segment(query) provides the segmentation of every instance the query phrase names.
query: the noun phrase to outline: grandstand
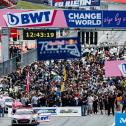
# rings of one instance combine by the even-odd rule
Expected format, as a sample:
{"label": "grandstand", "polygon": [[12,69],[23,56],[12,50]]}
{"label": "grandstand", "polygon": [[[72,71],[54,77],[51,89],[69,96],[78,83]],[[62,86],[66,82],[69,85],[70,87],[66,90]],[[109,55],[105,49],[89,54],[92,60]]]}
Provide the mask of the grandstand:
{"label": "grandstand", "polygon": [[10,7],[16,4],[17,4],[17,0],[0,0],[0,7],[1,9],[6,7]]}
{"label": "grandstand", "polygon": [[21,0],[23,1],[35,3],[40,4],[48,4],[50,2],[47,0]]}

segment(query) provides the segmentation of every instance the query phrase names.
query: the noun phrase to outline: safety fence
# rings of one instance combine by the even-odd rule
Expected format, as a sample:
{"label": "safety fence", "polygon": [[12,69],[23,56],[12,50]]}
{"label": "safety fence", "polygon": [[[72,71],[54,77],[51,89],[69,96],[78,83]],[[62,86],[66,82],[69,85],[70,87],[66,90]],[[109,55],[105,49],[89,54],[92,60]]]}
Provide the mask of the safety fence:
{"label": "safety fence", "polygon": [[21,54],[21,66],[22,68],[34,62],[35,61],[37,61],[37,49],[33,49],[27,52],[28,53]]}
{"label": "safety fence", "polygon": [[[77,117],[78,116],[82,116],[82,113],[81,106],[77,106],[79,107],[34,107],[31,109],[35,110],[33,111],[39,115],[39,119],[40,118],[44,115],[59,116],[65,116],[69,117],[72,116],[73,118],[73,116]],[[8,117],[11,117],[12,115],[12,108],[9,108],[8,111]]]}
{"label": "safety fence", "polygon": [[0,63],[0,76],[6,75],[10,73],[15,72],[17,67],[16,59],[18,57],[16,57],[14,58],[13,58],[2,63]]}
{"label": "safety fence", "polygon": [[[51,121],[51,116],[67,117],[71,117],[69,116],[74,117],[72,116],[76,117],[80,117],[81,115],[81,107],[34,107],[36,108],[32,107],[34,108],[30,108],[34,110],[36,116],[34,117],[36,117],[36,121],[40,123],[44,122],[48,122]],[[12,115],[13,111],[12,113],[12,108],[8,108],[8,117],[13,119],[15,120],[16,119],[16,115],[14,119]],[[24,115],[23,117],[22,115],[21,119],[25,119]]]}
{"label": "safety fence", "polygon": [[81,112],[82,114],[81,107],[79,106],[77,107],[34,107],[33,109],[36,113],[41,114],[51,114],[51,116],[81,116],[82,115]]}
{"label": "safety fence", "polygon": [[31,50],[26,53],[21,54],[21,58],[20,56],[15,57],[4,62],[0,63],[0,77],[3,76],[7,75],[8,74],[16,71],[18,66],[20,66],[22,68],[32,63],[37,60],[37,49],[33,49]]}

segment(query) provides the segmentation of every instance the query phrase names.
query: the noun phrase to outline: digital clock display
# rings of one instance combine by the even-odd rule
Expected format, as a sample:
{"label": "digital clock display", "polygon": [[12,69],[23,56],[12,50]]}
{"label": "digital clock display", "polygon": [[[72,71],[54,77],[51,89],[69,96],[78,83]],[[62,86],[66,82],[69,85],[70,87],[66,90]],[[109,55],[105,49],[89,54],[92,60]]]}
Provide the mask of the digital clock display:
{"label": "digital clock display", "polygon": [[47,39],[48,38],[49,39],[56,38],[56,30],[48,30],[34,29],[27,29],[29,30],[26,29],[24,30],[23,31],[23,40],[32,40],[43,39]]}

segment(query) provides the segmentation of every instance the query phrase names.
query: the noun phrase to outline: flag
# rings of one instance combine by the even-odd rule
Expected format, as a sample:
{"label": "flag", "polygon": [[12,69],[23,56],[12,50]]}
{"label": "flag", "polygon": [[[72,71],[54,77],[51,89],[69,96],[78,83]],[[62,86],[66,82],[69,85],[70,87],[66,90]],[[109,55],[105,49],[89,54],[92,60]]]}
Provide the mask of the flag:
{"label": "flag", "polygon": [[29,87],[30,79],[29,72],[27,73],[26,82],[26,94],[30,93],[29,92]]}
{"label": "flag", "polygon": [[63,72],[64,80],[65,82],[67,78],[66,69],[65,67]]}
{"label": "flag", "polygon": [[65,89],[65,86],[64,85],[67,78],[66,69],[67,68],[64,68],[63,73],[63,81],[61,85],[61,91],[62,93]]}

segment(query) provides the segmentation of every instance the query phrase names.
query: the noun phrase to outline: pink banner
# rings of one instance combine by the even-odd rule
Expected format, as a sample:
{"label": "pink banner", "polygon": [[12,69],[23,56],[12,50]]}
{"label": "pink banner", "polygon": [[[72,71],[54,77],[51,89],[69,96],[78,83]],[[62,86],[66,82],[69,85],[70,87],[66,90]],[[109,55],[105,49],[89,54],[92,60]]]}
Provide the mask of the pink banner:
{"label": "pink banner", "polygon": [[[51,27],[58,27],[62,28],[67,27],[67,23],[65,18],[64,13],[62,10],[41,10],[41,11],[39,10],[35,11],[34,9],[34,11],[30,10],[26,10],[12,9],[1,9],[0,12],[1,19],[0,20],[0,27],[38,27],[42,26]],[[13,23],[14,23],[16,22],[11,22],[12,24],[11,23],[10,25],[10,21],[14,21],[16,18],[16,16],[21,16],[22,13],[24,13],[24,14],[28,12],[29,14],[32,13],[33,13],[32,18],[33,16],[36,17],[41,18],[42,15],[43,16],[43,17],[42,18],[43,19],[42,22],[44,19],[45,18],[44,15],[45,16],[49,16],[49,20],[47,24],[42,23],[44,24],[41,23],[43,22],[33,25],[31,24],[33,23],[29,23],[26,25],[22,25],[20,21],[18,25],[14,25],[16,24],[13,25]],[[40,15],[39,14],[42,13],[43,13],[43,15],[42,14]],[[38,12],[38,15],[36,14]],[[49,12],[50,14],[50,15],[48,14]],[[25,16],[24,18],[26,19]],[[35,13],[33,12],[37,12]],[[13,15],[17,15],[15,16]]]}
{"label": "pink banner", "polygon": [[104,66],[105,72],[105,76],[107,77],[111,77],[122,76],[122,74],[119,68],[119,65],[123,64],[121,63],[126,63],[126,60],[119,60],[117,61],[106,61],[105,64],[105,68]]}

